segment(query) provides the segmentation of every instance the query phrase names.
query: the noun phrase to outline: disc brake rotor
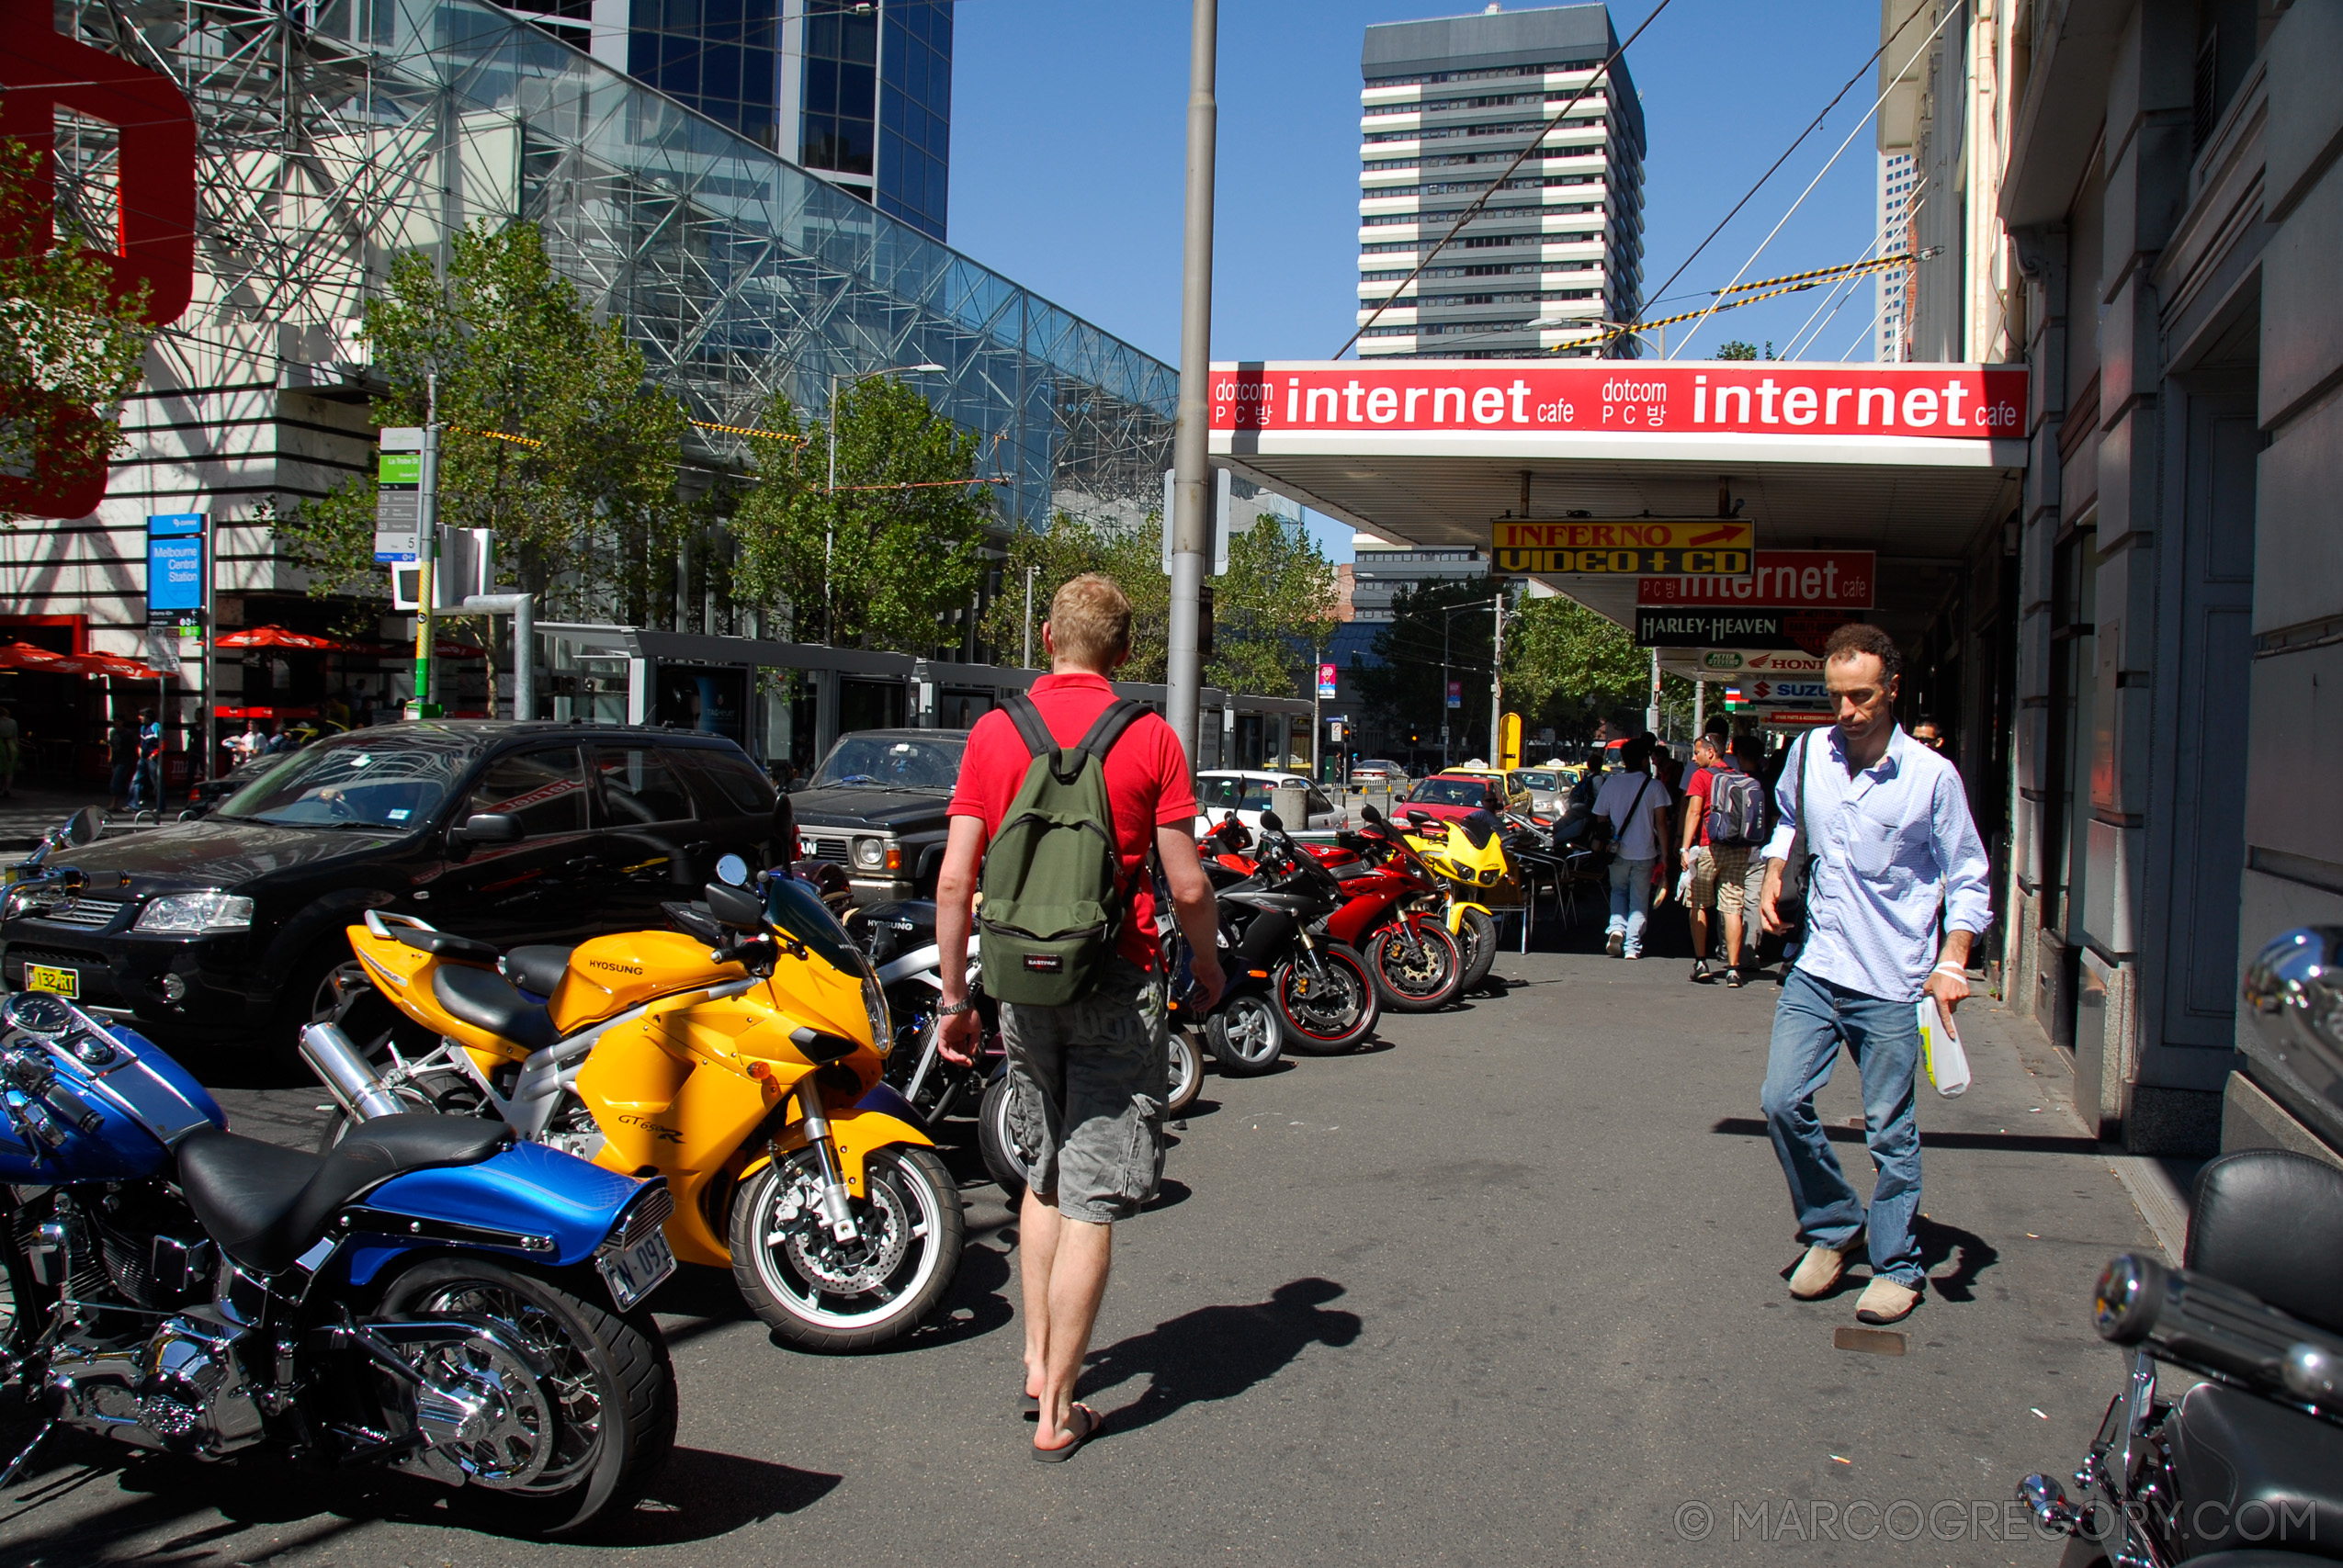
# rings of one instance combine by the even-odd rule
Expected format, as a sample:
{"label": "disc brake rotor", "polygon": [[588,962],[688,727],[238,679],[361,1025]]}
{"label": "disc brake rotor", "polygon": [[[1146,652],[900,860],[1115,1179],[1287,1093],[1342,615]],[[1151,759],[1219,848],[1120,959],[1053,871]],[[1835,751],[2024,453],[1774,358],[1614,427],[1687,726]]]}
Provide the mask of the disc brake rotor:
{"label": "disc brake rotor", "polygon": [[775,1199],[773,1227],[765,1238],[767,1247],[777,1250],[800,1278],[821,1293],[846,1296],[862,1295],[885,1283],[900,1266],[912,1239],[897,1194],[886,1180],[866,1179],[867,1200],[855,1205],[855,1220],[862,1235],[859,1242],[840,1244],[821,1219],[819,1187],[809,1174],[798,1173]]}
{"label": "disc brake rotor", "polygon": [[454,1461],[475,1482],[492,1488],[523,1488],[538,1480],[554,1456],[560,1418],[537,1378],[517,1356],[485,1337],[430,1347],[416,1369],[428,1385],[420,1398],[427,1428],[438,1427],[432,1447]]}

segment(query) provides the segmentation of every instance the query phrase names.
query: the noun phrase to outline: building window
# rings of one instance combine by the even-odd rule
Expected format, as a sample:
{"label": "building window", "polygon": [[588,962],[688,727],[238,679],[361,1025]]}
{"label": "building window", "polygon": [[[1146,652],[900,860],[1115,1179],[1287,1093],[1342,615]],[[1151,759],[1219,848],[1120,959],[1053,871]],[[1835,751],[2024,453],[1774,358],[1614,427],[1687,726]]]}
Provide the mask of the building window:
{"label": "building window", "polygon": [[852,0],[809,0],[804,22],[803,111],[799,161],[808,167],[867,177],[874,174],[876,159],[879,12],[875,6],[857,13]]}

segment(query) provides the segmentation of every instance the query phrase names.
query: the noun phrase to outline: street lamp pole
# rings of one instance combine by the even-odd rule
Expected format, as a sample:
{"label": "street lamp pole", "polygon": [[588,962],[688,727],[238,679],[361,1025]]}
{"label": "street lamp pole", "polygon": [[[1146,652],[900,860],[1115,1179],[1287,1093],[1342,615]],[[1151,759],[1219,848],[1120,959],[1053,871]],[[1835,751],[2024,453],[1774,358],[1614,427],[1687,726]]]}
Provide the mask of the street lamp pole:
{"label": "street lamp pole", "polygon": [[888,375],[909,373],[945,373],[946,367],[930,362],[881,368],[850,377],[832,372],[829,378],[828,438],[825,525],[824,576],[824,642],[834,646],[834,608],[832,589],[832,564],[834,547],[836,471],[836,410],[839,387],[842,381],[860,382]]}
{"label": "street lamp pole", "polygon": [[1172,527],[1168,637],[1166,716],[1187,753],[1192,771],[1198,754],[1201,687],[1200,649],[1201,593],[1208,536],[1208,408],[1216,141],[1217,0],[1192,0],[1191,84],[1187,122],[1181,350],[1174,442]]}
{"label": "street lamp pole", "polygon": [[1033,599],[1035,577],[1038,567],[1029,564],[1024,572],[1024,642],[1022,668],[1033,669]]}

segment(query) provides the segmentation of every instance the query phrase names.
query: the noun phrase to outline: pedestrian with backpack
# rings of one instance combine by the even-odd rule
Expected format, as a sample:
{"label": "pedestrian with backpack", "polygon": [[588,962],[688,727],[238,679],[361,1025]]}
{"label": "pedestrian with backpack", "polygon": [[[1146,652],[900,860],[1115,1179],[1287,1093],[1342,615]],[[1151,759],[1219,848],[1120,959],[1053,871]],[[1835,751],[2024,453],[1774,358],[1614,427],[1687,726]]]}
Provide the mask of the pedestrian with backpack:
{"label": "pedestrian with backpack", "polygon": [[1719,737],[1705,734],[1695,746],[1694,756],[1700,766],[1686,792],[1691,804],[1685,818],[1682,842],[1692,870],[1689,908],[1695,953],[1691,979],[1700,983],[1708,980],[1709,914],[1713,908],[1721,920],[1726,965],[1725,984],[1737,989],[1746,983],[1739,963],[1748,863],[1752,850],[1764,837],[1763,787],[1757,779],[1737,770]]}
{"label": "pedestrian with backpack", "polygon": [[1130,655],[1131,606],[1111,578],[1086,573],[1057,590],[1042,633],[1052,672],[975,724],[964,754],[936,894],[942,991],[939,1050],[954,1062],[969,1062],[975,1021],[965,976],[975,896],[980,889],[982,985],[999,1002],[1011,1084],[1008,1117],[1020,1147],[1034,1154],[1017,1242],[1025,1314],[1024,1404],[1039,1418],[1032,1457],[1059,1462],[1099,1432],[1103,1417],[1072,1399],[1111,1266],[1113,1227],[1155,1196],[1163,1159],[1161,1120],[1168,1089],[1168,1015],[1148,857],[1152,852],[1194,956],[1194,990],[1182,1004],[1206,1012],[1225,986],[1217,957],[1217,910],[1193,840],[1196,804],[1183,746],[1168,724],[1142,705],[1116,698],[1107,676]]}

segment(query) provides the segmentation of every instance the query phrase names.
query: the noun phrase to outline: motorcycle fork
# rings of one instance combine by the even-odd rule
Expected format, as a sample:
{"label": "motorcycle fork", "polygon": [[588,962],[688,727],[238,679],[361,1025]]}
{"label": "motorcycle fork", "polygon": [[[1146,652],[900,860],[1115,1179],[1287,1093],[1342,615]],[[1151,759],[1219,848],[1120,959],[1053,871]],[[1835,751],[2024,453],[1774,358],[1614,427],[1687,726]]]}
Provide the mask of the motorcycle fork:
{"label": "motorcycle fork", "polygon": [[819,1201],[823,1222],[836,1241],[844,1246],[862,1239],[851,1206],[851,1195],[844,1179],[813,1072],[798,1079],[796,1089],[807,1145],[813,1154],[821,1178]]}

